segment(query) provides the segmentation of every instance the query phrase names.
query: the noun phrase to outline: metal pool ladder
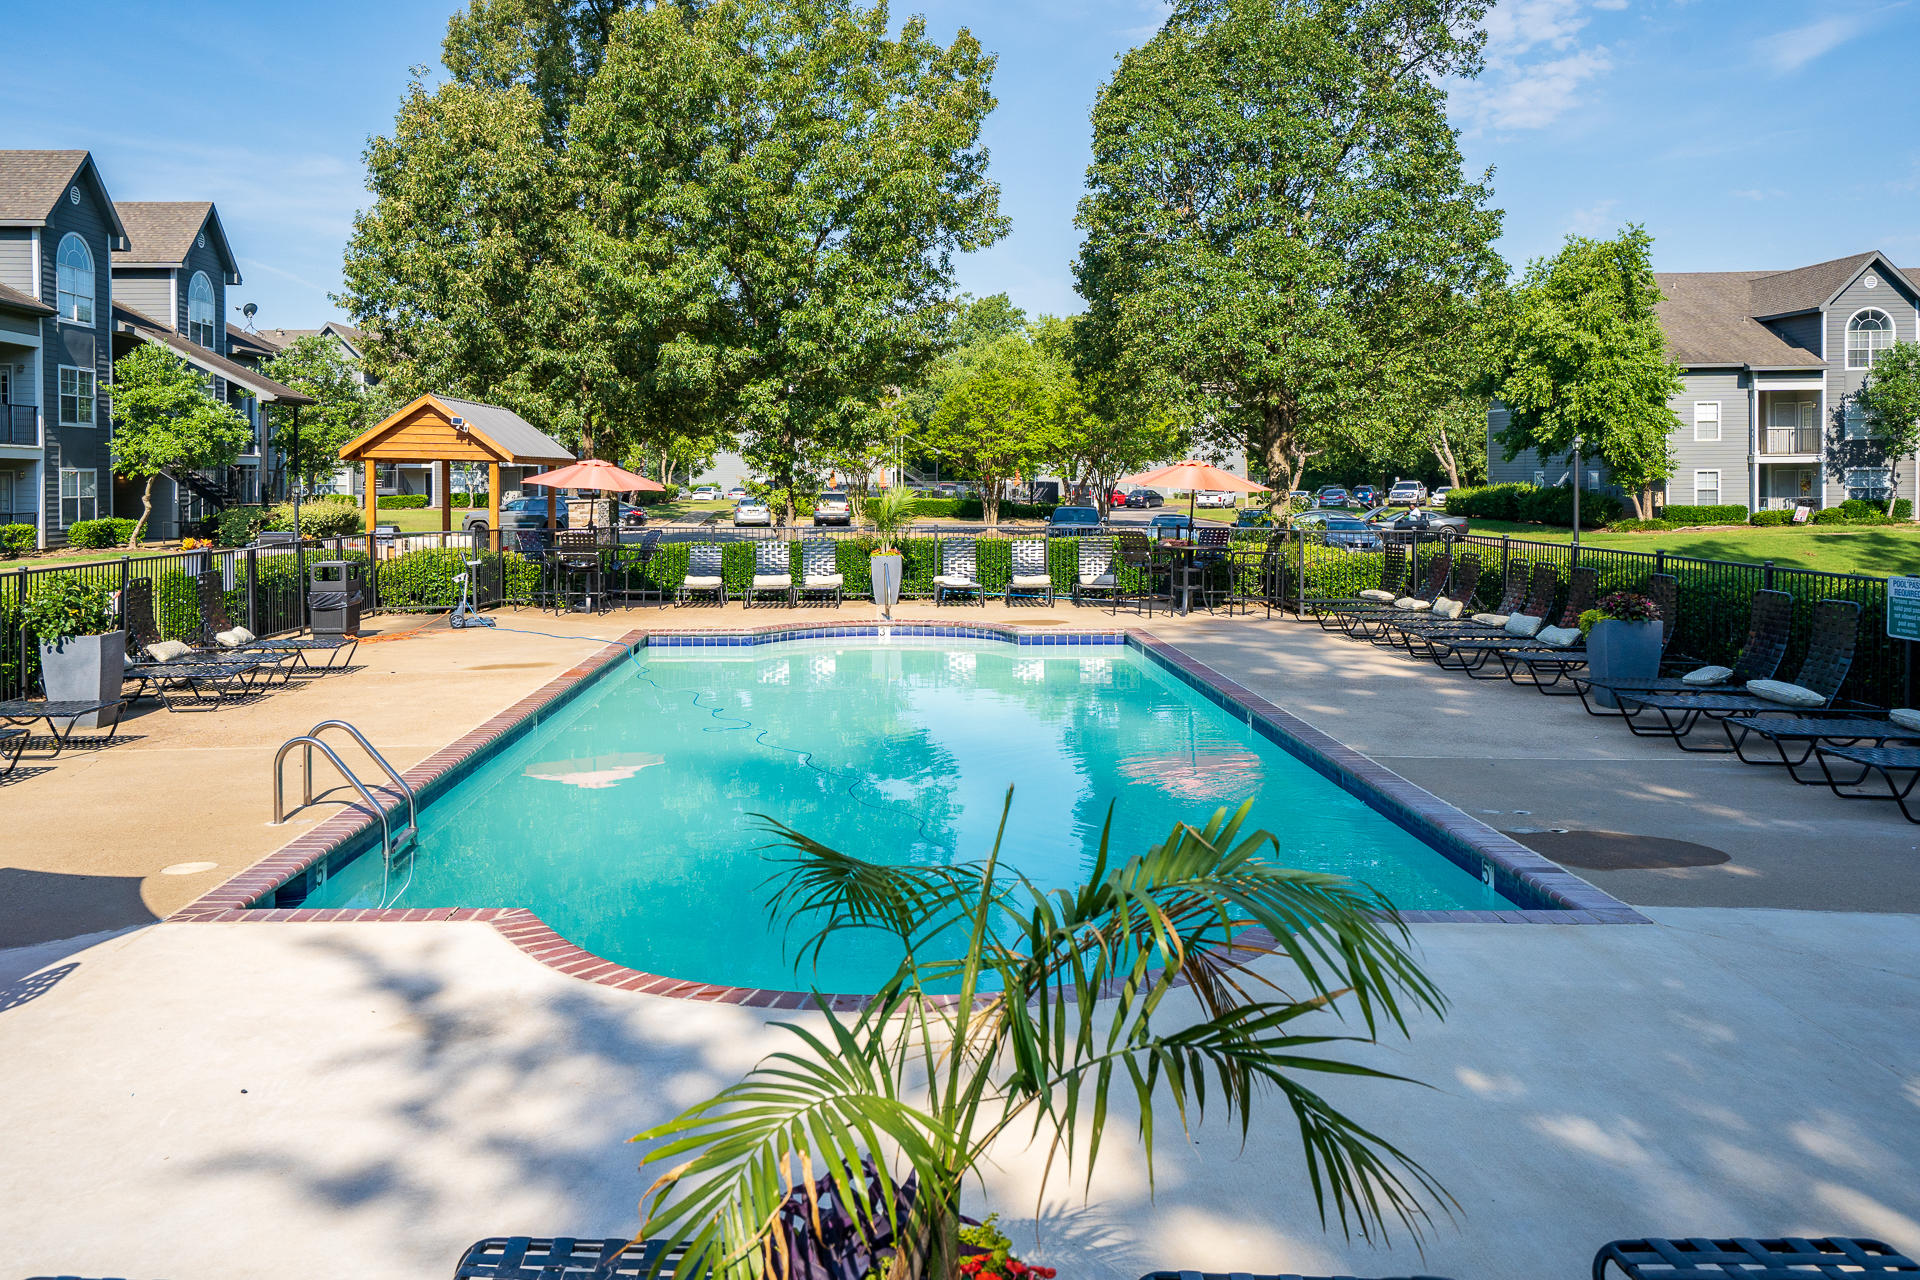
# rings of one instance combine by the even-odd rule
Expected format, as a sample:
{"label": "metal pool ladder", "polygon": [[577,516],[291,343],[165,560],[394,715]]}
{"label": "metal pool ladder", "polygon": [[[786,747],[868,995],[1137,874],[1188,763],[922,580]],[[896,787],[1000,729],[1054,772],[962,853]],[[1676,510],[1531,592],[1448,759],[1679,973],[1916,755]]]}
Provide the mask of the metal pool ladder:
{"label": "metal pool ladder", "polygon": [[[342,720],[327,720],[316,724],[305,734],[287,740],[278,749],[274,763],[274,826],[283,824],[287,817],[284,801],[284,758],[294,747],[304,747],[304,786],[302,807],[313,804],[313,753],[315,748],[325,754],[346,781],[352,785],[367,805],[380,819],[385,863],[390,869],[397,853],[403,852],[417,836],[417,800],[413,789],[399,772],[379,753],[356,727]],[[350,770],[321,735],[328,729],[339,729],[350,735],[380,767],[406,800],[408,812],[407,824],[397,832],[393,831],[386,808],[375,797],[369,787]]]}

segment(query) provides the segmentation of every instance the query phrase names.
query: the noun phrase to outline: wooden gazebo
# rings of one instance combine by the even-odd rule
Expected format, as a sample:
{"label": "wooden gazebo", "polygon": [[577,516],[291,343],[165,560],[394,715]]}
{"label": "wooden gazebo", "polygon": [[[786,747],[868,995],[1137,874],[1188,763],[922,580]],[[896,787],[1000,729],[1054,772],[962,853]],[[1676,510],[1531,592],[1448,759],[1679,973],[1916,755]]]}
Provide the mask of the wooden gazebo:
{"label": "wooden gazebo", "polygon": [[370,540],[377,523],[376,463],[437,463],[442,531],[451,531],[451,462],[488,464],[488,524],[491,550],[500,549],[501,467],[510,466],[557,467],[575,461],[573,452],[508,409],[427,393],[419,397],[341,448],[340,459],[365,465],[365,520]]}

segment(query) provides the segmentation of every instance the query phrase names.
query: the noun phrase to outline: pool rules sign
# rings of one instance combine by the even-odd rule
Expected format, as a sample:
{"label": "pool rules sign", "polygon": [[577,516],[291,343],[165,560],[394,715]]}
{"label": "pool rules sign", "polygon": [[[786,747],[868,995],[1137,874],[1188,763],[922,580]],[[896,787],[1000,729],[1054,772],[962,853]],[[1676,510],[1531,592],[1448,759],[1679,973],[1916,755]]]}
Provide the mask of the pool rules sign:
{"label": "pool rules sign", "polygon": [[1890,577],[1887,581],[1887,601],[1886,616],[1887,634],[1891,638],[1920,643],[1920,577]]}

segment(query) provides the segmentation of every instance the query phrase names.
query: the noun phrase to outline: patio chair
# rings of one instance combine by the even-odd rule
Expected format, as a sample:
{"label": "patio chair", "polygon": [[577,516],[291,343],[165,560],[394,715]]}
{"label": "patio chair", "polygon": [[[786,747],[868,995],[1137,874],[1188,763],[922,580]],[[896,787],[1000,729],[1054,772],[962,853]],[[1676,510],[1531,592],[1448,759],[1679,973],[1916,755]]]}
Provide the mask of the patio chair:
{"label": "patio chair", "polygon": [[1832,1280],[1843,1275],[1853,1280],[1920,1273],[1920,1265],[1875,1239],[1826,1238],[1644,1239],[1611,1241],[1596,1253],[1592,1266],[1592,1280],[1605,1280],[1609,1267],[1618,1269],[1622,1280]]}
{"label": "patio chair", "polygon": [[[1505,673],[1504,667],[1483,676],[1488,660],[1514,651],[1537,650],[1564,652],[1571,646],[1551,644],[1536,637],[1511,636],[1443,635],[1426,637],[1427,654],[1443,669],[1459,670],[1474,678],[1501,678]],[[1564,630],[1577,628],[1580,615],[1595,606],[1599,571],[1590,565],[1573,568],[1566,601],[1552,625]]]}
{"label": "patio chair", "polygon": [[[1509,680],[1516,684],[1535,687],[1545,696],[1572,696],[1575,691],[1570,684],[1556,693],[1551,692],[1571,673],[1587,665],[1587,654],[1584,645],[1573,649],[1550,649],[1496,650],[1496,656]],[[1677,632],[1678,614],[1678,578],[1670,574],[1649,575],[1647,594],[1656,604],[1662,623],[1661,651],[1663,665],[1687,660],[1666,654]]]}
{"label": "patio chair", "polygon": [[801,550],[802,562],[799,594],[829,594],[837,608],[844,600],[844,575],[839,571],[836,546],[832,540],[824,538],[804,540]]}
{"label": "patio chair", "polygon": [[762,592],[772,592],[783,596],[789,608],[795,603],[796,586],[792,568],[790,543],[783,541],[768,539],[755,542],[755,568],[746,597],[746,603],[751,607]]}
{"label": "patio chair", "polygon": [[[1356,629],[1356,635],[1385,645],[1407,647],[1409,633],[1427,629],[1471,625],[1472,614],[1463,612],[1460,618],[1452,620],[1436,618],[1428,614],[1399,611],[1374,614],[1374,624],[1363,633]],[[1490,612],[1492,616],[1504,617],[1521,609],[1528,593],[1530,563],[1519,559],[1509,559],[1501,598]],[[1469,596],[1460,602],[1469,609],[1475,601]],[[1478,575],[1470,580],[1477,584]],[[1463,573],[1460,580],[1469,581]]]}
{"label": "patio chair", "polygon": [[697,544],[689,548],[688,569],[676,591],[676,605],[683,604],[692,593],[713,593],[717,604],[725,604],[727,597],[723,576],[721,547],[714,544]]}
{"label": "patio chair", "polygon": [[[229,621],[220,573],[210,570],[197,576],[197,586],[203,623],[203,636],[220,650],[228,652],[291,655],[295,665],[322,672],[349,665],[359,642],[359,636],[286,637],[261,639]],[[329,655],[325,664],[313,666],[306,655],[311,652],[323,652]]]}
{"label": "patio chair", "polygon": [[[1118,605],[1125,599],[1132,598],[1151,617],[1156,575],[1168,566],[1156,557],[1152,542],[1142,533],[1126,531],[1116,534],[1116,588],[1113,594],[1113,611],[1117,613]],[[1169,594],[1171,598],[1171,584],[1169,580]]]}
{"label": "patio chair", "polygon": [[[70,741],[79,719],[113,708],[125,708],[127,698],[101,701],[70,701],[14,700],[0,702],[0,720],[11,726],[30,726],[35,720],[45,720],[54,748],[45,758],[56,758]],[[31,729],[26,727],[0,728],[0,752],[6,751],[5,742],[12,741],[12,761],[0,773],[10,772],[19,762],[31,739]],[[97,741],[107,742],[113,739],[124,716],[116,714],[109,731]],[[59,727],[58,720],[67,722],[64,731]]]}
{"label": "patio chair", "polygon": [[[1784,591],[1762,589],[1752,596],[1747,636],[1725,683],[1717,688],[1742,688],[1750,680],[1772,678],[1784,658],[1791,637],[1792,597]],[[1593,696],[1603,692],[1613,698],[1625,690],[1653,693],[1677,693],[1710,690],[1717,686],[1700,686],[1678,677],[1657,676],[1642,680],[1622,679],[1598,680],[1574,673],[1569,678],[1588,713],[1596,716],[1623,715],[1619,706],[1601,703],[1597,708]],[[1671,637],[1671,630],[1663,631],[1663,640]]]}
{"label": "patio chair", "polygon": [[1115,560],[1115,545],[1113,539],[1106,537],[1082,537],[1076,539],[1078,563],[1072,602],[1078,606],[1083,596],[1091,592],[1105,592],[1117,594],[1120,588]]}
{"label": "patio chair", "polygon": [[132,579],[121,593],[121,621],[128,635],[129,651],[125,674],[135,687],[127,701],[132,702],[151,692],[168,710],[205,709],[258,692],[257,684],[282,667],[283,658],[262,654],[206,654],[183,642],[164,640],[155,621],[153,580],[144,577]]}
{"label": "patio chair", "polygon": [[664,600],[664,590],[650,577],[649,568],[663,538],[662,530],[650,529],[644,532],[638,543],[616,549],[613,555],[613,567],[619,582],[618,592],[624,605],[649,596]]}
{"label": "patio chair", "polygon": [[1529,566],[1523,561],[1509,565],[1508,591],[1503,597],[1502,605],[1506,606],[1516,578],[1528,583],[1518,603],[1486,615],[1463,616],[1453,619],[1434,618],[1430,614],[1420,613],[1388,625],[1389,642],[1405,649],[1412,656],[1433,657],[1435,652],[1433,641],[1438,638],[1478,636],[1495,637],[1503,635],[1506,619],[1515,613],[1544,618],[1551,613],[1558,590],[1558,573],[1550,562],[1542,561]]}
{"label": "patio chair", "polygon": [[636,1280],[656,1273],[664,1280],[674,1274],[674,1254],[663,1259],[664,1241],[648,1240],[635,1245],[629,1238],[608,1239],[497,1237],[480,1240],[467,1249],[456,1266],[453,1280]]}
{"label": "patio chair", "polygon": [[[1410,597],[1430,606],[1441,597],[1453,572],[1453,557],[1450,549],[1444,549],[1430,560],[1423,580],[1417,589],[1410,587],[1394,601],[1368,599],[1356,604],[1329,611],[1331,617],[1345,634],[1360,639],[1373,639],[1374,631],[1387,620],[1407,618],[1413,611],[1398,605],[1395,601]],[[1474,579],[1477,583],[1479,558],[1473,554]]]}
{"label": "patio chair", "polygon": [[1231,590],[1231,581],[1225,573],[1227,551],[1231,544],[1231,530],[1218,526],[1197,529],[1192,533],[1195,546],[1194,563],[1199,575],[1198,590],[1203,607],[1212,613],[1217,599],[1223,602]]}
{"label": "patio chair", "polygon": [[1048,564],[1047,545],[1043,539],[1021,539],[1013,542],[1010,549],[1011,575],[1005,596],[1009,603],[1016,594],[1043,596],[1050,609],[1054,603],[1055,588]]}
{"label": "patio chair", "polygon": [[[1832,746],[1817,744],[1815,751],[1826,784],[1835,795],[1843,799],[1891,799],[1896,803],[1903,817],[1910,823],[1920,824],[1920,815],[1909,805],[1916,783],[1920,783],[1920,747],[1898,747]],[[1859,773],[1852,778],[1836,777],[1830,764],[1833,759],[1859,767]],[[1875,774],[1886,784],[1886,792],[1853,790],[1864,784]],[[1903,786],[1897,780],[1895,774],[1908,774]]]}
{"label": "patio chair", "polygon": [[986,602],[986,592],[978,577],[977,552],[973,539],[942,539],[940,546],[940,573],[933,577],[935,604],[940,604],[949,595],[955,593],[971,593],[983,607]]}
{"label": "patio chair", "polygon": [[[1743,763],[1786,768],[1796,783],[1820,785],[1822,778],[1801,776],[1800,767],[1810,761],[1819,747],[1885,747],[1892,743],[1920,745],[1920,728],[1908,728],[1886,717],[1870,715],[1797,715],[1789,713],[1724,718],[1720,722],[1736,755]],[[1757,758],[1747,755],[1747,746],[1757,740],[1773,746],[1773,756]],[[1788,744],[1801,744],[1798,756],[1789,755]]]}
{"label": "patio chair", "polygon": [[[1738,693],[1716,692],[1712,685],[1693,692],[1655,693],[1631,690],[1614,690],[1628,728],[1638,736],[1671,738],[1683,750],[1704,753],[1726,753],[1735,749],[1731,746],[1689,746],[1684,739],[1701,720],[1797,709],[1744,689]],[[1850,670],[1857,646],[1860,606],[1852,601],[1829,599],[1816,603],[1810,645],[1795,678],[1788,683],[1810,692],[1806,710],[1832,706]]]}
{"label": "patio chair", "polygon": [[29,729],[17,727],[8,727],[0,730],[0,759],[5,759],[4,767],[0,767],[0,777],[11,773],[19,764],[30,737]]}
{"label": "patio chair", "polygon": [[1301,611],[1314,617],[1324,630],[1331,630],[1339,624],[1338,617],[1342,612],[1356,607],[1372,609],[1391,604],[1392,600],[1408,594],[1411,584],[1406,543],[1395,541],[1385,545],[1382,553],[1381,580],[1378,586],[1347,595],[1328,597],[1309,597],[1301,601]]}

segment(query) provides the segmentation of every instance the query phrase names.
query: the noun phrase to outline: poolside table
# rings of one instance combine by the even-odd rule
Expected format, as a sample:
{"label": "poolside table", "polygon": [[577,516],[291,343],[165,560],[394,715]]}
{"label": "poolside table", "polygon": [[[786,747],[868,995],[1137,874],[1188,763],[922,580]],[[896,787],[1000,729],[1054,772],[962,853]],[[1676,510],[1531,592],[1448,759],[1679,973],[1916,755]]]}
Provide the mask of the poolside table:
{"label": "poolside table", "polygon": [[[628,1238],[607,1239],[496,1237],[475,1242],[462,1257],[455,1272],[455,1280],[611,1280],[616,1277],[646,1276],[663,1250],[663,1242],[649,1239],[630,1249]],[[674,1269],[671,1257],[660,1268],[660,1277],[671,1277]]]}
{"label": "poolside table", "polygon": [[[50,701],[20,700],[0,702],[0,719],[12,725],[29,725],[44,718],[55,747],[46,758],[57,757],[70,739],[79,718],[115,707],[125,709],[127,698],[100,701]],[[17,764],[28,740],[23,737],[13,749],[13,764]],[[121,717],[116,716],[111,728],[101,741],[111,741],[117,732]],[[56,722],[62,720],[67,723],[64,733]]]}

